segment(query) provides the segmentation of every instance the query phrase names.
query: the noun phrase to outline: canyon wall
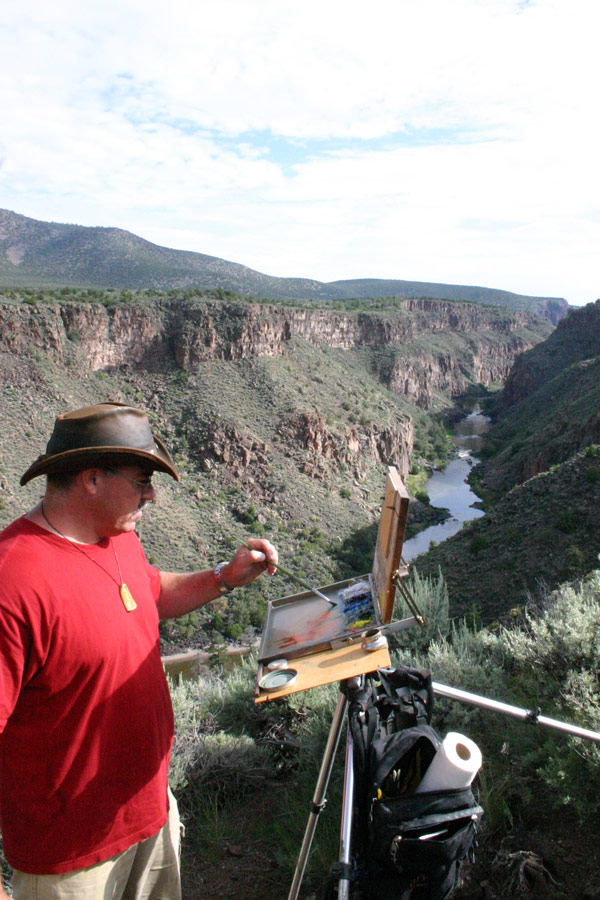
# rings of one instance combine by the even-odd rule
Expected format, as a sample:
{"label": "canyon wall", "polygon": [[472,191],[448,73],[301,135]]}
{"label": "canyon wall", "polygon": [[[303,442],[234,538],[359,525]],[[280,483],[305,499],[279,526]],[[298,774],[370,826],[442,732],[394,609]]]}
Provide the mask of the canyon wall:
{"label": "canyon wall", "polygon": [[547,339],[518,358],[496,403],[493,425],[486,439],[490,452],[481,467],[486,488],[499,494],[568,459],[576,453],[600,442],[600,300],[583,307],[572,310]]}
{"label": "canyon wall", "polygon": [[[379,377],[392,390],[420,407],[429,408],[437,390],[457,397],[472,381],[486,385],[506,378],[516,357],[552,331],[549,323],[527,313],[430,300],[407,300],[395,311],[378,313],[348,312],[229,302],[167,300],[146,305],[120,305],[108,308],[100,304],[74,303],[0,306],[0,350],[23,356],[37,348],[61,363],[76,348],[83,354],[90,371],[115,369],[123,366],[155,369],[169,362],[190,371],[204,362],[281,355],[289,351],[293,338],[338,349],[367,348],[389,354],[379,370]],[[439,351],[422,338],[451,334],[457,337],[460,352]],[[409,346],[419,340],[419,350]],[[397,356],[396,350],[410,347]]]}

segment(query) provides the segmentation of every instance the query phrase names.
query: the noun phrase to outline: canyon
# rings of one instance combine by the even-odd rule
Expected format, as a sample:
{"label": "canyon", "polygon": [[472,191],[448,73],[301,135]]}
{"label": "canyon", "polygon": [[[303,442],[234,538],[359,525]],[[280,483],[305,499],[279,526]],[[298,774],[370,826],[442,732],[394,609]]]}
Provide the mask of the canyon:
{"label": "canyon", "polygon": [[[393,314],[357,313],[278,307],[273,305],[195,300],[167,300],[109,307],[100,304],[66,302],[53,304],[21,305],[6,303],[0,305],[0,351],[22,356],[37,348],[61,365],[76,343],[91,371],[114,369],[123,366],[158,369],[168,361],[189,372],[203,363],[219,360],[228,361],[286,354],[294,337],[314,345],[344,350],[362,348],[399,354],[380,363],[379,374],[392,390],[426,409],[437,390],[456,397],[473,381],[486,385],[506,378],[516,357],[552,332],[551,323],[529,313],[432,300],[407,300]],[[450,352],[435,352],[435,342],[427,341],[425,350],[405,351],[419,338],[451,334],[464,338],[464,355],[458,359]]]}

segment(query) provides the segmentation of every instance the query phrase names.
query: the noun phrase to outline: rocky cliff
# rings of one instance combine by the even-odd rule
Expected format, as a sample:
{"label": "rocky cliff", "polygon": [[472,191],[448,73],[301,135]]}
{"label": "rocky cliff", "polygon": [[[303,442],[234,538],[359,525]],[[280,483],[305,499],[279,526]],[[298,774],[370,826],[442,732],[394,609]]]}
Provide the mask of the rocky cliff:
{"label": "rocky cliff", "polygon": [[[62,292],[7,297],[0,309],[0,526],[37,502],[42,482],[19,487],[20,474],[44,449],[56,414],[109,397],[148,409],[155,428],[173,454],[182,477],[179,486],[157,477],[159,503],[143,517],[142,538],[147,554],[170,571],[198,568],[230,555],[230,534],[269,534],[281,547],[282,559],[295,560],[299,571],[321,585],[370,570],[388,465],[394,465],[405,479],[414,468],[439,462],[445,450],[441,416],[453,406],[453,396],[503,378],[518,352],[539,342],[552,328],[549,322],[524,313],[459,303],[409,300],[380,311],[335,311],[199,297],[83,293],[79,300],[66,299]],[[295,588],[279,579],[246,591],[247,602],[221,610],[222,634],[233,639],[251,624],[260,624],[266,596],[279,596]],[[426,520],[427,505],[411,503],[410,528]]]}
{"label": "rocky cliff", "polygon": [[[422,408],[430,408],[437,391],[457,397],[472,381],[486,385],[505,378],[517,356],[552,331],[551,324],[528,313],[485,308],[469,304],[407,299],[395,312],[369,314],[280,307],[262,304],[166,299],[162,302],[106,307],[102,304],[66,303],[30,305],[4,304],[0,306],[0,349],[22,356],[37,347],[61,364],[76,345],[91,371],[118,369],[123,366],[156,369],[170,363],[190,372],[207,362],[281,356],[290,350],[292,340],[301,339],[312,345],[344,350],[364,348],[380,354],[375,361],[381,380],[396,393]],[[439,344],[438,336],[454,336],[458,353]]]}
{"label": "rocky cliff", "polygon": [[485,485],[495,493],[500,493],[566,460],[576,452],[600,440],[600,300],[572,312],[558,326],[548,339],[517,358],[494,410],[495,423],[486,440],[488,456],[481,471]]}

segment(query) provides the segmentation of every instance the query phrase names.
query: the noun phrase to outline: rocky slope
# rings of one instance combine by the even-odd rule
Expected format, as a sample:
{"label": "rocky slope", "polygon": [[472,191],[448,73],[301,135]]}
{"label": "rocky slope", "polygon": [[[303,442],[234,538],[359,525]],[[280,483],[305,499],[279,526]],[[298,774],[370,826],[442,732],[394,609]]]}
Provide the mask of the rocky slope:
{"label": "rocky slope", "polygon": [[[552,331],[549,323],[529,314],[466,304],[407,299],[396,311],[384,314],[347,313],[208,300],[165,299],[107,307],[100,303],[0,304],[0,349],[21,356],[33,347],[50,354],[59,364],[75,342],[84,354],[91,371],[128,366],[157,369],[168,359],[182,369],[192,371],[202,363],[284,355],[293,338],[300,338],[312,345],[344,350],[363,348],[377,351],[381,358],[375,361],[381,379],[395,392],[424,408],[430,406],[437,391],[454,396],[463,393],[468,383],[474,382],[486,385],[506,377],[516,357]],[[449,336],[464,352],[457,356]]]}
{"label": "rocky slope", "polygon": [[336,281],[327,284],[305,278],[276,278],[229,261],[199,253],[179,251],[155,245],[121,229],[113,228],[95,228],[37,221],[7,210],[0,210],[0,286],[52,287],[70,285],[81,287],[175,290],[212,288],[276,300],[287,299],[314,301],[341,300],[357,297],[427,297],[484,303],[536,312],[555,323],[567,313],[568,305],[564,299],[531,297],[486,288],[393,280]]}
{"label": "rocky slope", "polygon": [[[406,479],[415,464],[413,445],[418,442],[418,458],[433,462],[443,454],[442,427],[433,423],[465,389],[503,378],[517,354],[552,331],[550,322],[525,314],[464,304],[410,301],[381,313],[344,313],[197,297],[101,295],[102,303],[67,300],[60,294],[6,296],[0,307],[0,524],[5,524],[38,499],[40,487],[36,482],[21,489],[17,483],[25,467],[43,451],[56,413],[110,397],[147,408],[160,434],[174,454],[183,477],[179,488],[160,478],[159,504],[143,519],[142,536],[148,554],[162,566],[180,570],[215,561],[231,553],[231,534],[268,533],[278,540],[286,560],[298,559],[301,572],[324,585],[351,571],[369,570],[387,465],[395,465]],[[280,596],[288,590],[282,579],[246,591],[245,605],[222,606],[220,627],[229,639],[251,625],[259,626],[266,596]],[[427,506],[412,504],[421,514],[410,521],[426,521]],[[189,624],[193,635],[201,621]]]}
{"label": "rocky slope", "polygon": [[590,444],[600,442],[600,300],[572,312],[546,340],[517,359],[493,410],[494,424],[486,440],[486,457],[478,475],[486,489],[497,495],[564,460]]}

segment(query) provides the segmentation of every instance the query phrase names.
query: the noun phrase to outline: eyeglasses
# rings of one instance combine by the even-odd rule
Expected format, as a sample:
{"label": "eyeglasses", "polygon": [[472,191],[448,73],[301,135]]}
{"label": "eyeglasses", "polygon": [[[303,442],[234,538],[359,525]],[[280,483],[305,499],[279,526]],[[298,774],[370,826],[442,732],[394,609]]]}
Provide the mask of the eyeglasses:
{"label": "eyeglasses", "polygon": [[137,480],[132,478],[117,470],[107,469],[107,471],[114,475],[120,476],[138,488],[143,492],[153,488],[152,481],[152,477],[148,476],[142,480]]}

